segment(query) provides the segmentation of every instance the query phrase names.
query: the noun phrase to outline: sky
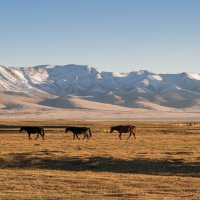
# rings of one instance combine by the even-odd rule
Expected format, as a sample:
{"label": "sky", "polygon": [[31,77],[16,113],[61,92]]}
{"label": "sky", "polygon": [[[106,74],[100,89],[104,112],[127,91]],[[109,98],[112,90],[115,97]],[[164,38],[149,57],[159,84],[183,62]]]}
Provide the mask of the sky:
{"label": "sky", "polygon": [[21,67],[28,66],[33,66],[46,64],[59,65],[73,64],[90,65],[105,71],[115,71],[126,72],[142,70],[148,70],[157,73],[169,73],[190,72],[200,73],[200,0],[0,0],[0,65]]}

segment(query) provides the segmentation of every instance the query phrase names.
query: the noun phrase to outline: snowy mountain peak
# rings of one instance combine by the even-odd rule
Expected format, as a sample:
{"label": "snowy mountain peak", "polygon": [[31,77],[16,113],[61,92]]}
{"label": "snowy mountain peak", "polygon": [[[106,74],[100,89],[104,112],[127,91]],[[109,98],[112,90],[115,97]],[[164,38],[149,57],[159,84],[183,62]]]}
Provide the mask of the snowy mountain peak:
{"label": "snowy mountain peak", "polygon": [[199,105],[200,93],[200,74],[196,73],[165,74],[156,74],[146,70],[134,71],[128,73],[118,72],[108,72],[97,70],[96,68],[89,65],[80,65],[71,64],[67,65],[41,65],[33,67],[23,67],[19,68],[15,67],[8,67],[0,66],[0,92],[19,92],[34,96],[44,96],[47,98],[59,98],[73,95],[88,99],[91,101],[97,101],[103,103],[107,103],[129,107],[138,107],[141,103],[141,98],[143,102],[149,102],[168,107],[190,107],[195,105]]}

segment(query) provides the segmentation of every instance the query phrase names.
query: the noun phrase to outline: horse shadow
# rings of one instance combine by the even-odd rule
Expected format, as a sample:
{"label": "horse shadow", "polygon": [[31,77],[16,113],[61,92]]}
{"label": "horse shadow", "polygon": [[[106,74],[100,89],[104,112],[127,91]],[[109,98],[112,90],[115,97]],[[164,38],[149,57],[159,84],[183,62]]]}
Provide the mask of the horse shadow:
{"label": "horse shadow", "polygon": [[9,168],[32,169],[38,169],[59,170],[79,172],[84,171],[100,172],[123,173],[137,174],[154,175],[187,176],[200,178],[200,162],[188,162],[188,163],[181,159],[142,159],[138,158],[130,160],[126,160],[118,159],[110,157],[103,157],[97,156],[86,158],[72,157],[62,156],[64,157],[54,158],[51,154],[55,152],[48,151],[38,152],[34,157],[31,152],[27,153],[17,153],[9,154],[9,159],[0,158],[0,168],[6,169]]}

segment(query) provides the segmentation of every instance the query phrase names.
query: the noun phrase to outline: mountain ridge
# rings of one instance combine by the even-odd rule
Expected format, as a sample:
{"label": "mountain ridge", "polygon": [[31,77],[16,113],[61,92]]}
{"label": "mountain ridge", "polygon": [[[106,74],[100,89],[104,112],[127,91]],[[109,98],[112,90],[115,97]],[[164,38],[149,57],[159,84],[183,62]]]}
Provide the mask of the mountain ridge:
{"label": "mountain ridge", "polygon": [[[36,104],[42,106],[67,109],[69,108],[78,109],[82,108],[87,109],[87,105],[92,104],[95,110],[98,103],[102,106],[107,105],[116,106],[124,108],[161,109],[169,109],[183,109],[195,107],[200,107],[200,74],[196,73],[188,73],[184,72],[176,74],[158,74],[145,70],[126,72],[108,72],[99,70],[94,67],[87,65],[79,65],[72,64],[68,65],[41,65],[33,67],[7,67],[0,65],[0,93],[6,93],[9,99],[20,93],[29,96],[34,99]],[[0,101],[1,108],[12,108],[12,106],[5,107],[5,101],[4,103]],[[78,102],[77,98],[79,98],[81,103],[76,103]],[[21,105],[17,108],[20,109],[24,105]],[[93,109],[91,105],[89,109]]]}

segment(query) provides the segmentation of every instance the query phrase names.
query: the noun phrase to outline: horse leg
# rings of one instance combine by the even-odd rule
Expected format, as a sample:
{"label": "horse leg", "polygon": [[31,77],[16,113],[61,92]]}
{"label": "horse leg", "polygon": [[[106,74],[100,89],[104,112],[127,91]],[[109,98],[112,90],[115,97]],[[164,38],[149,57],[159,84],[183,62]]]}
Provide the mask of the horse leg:
{"label": "horse leg", "polygon": [[75,140],[75,134],[73,134],[73,140]]}
{"label": "horse leg", "polygon": [[44,133],[41,132],[37,135],[41,135],[42,139],[44,140]]}
{"label": "horse leg", "polygon": [[131,130],[130,133],[127,139],[128,140],[129,139],[131,135]]}
{"label": "horse leg", "polygon": [[44,130],[43,128],[40,134],[41,135],[43,140],[44,140],[45,132],[44,134]]}
{"label": "horse leg", "polygon": [[88,133],[84,133],[84,135],[83,140],[84,140],[87,134]]}
{"label": "horse leg", "polygon": [[35,140],[39,137],[39,133],[37,133],[37,135],[35,139]]}
{"label": "horse leg", "polygon": [[29,137],[29,140],[32,140],[31,136],[30,138],[31,133],[28,133]]}
{"label": "horse leg", "polygon": [[135,132],[136,128],[135,127],[132,131],[132,135],[133,134],[135,139],[136,139],[136,135]]}
{"label": "horse leg", "polygon": [[88,140],[89,138],[87,131],[85,134],[86,134]]}
{"label": "horse leg", "polygon": [[132,132],[134,136],[135,140],[136,138],[136,136],[134,132]]}
{"label": "horse leg", "polygon": [[43,140],[44,140],[44,134],[39,134],[41,135]]}
{"label": "horse leg", "polygon": [[120,131],[119,136],[119,137],[121,141],[121,137],[122,133]]}
{"label": "horse leg", "polygon": [[78,134],[76,134],[77,139],[80,140],[80,137],[79,139]]}

